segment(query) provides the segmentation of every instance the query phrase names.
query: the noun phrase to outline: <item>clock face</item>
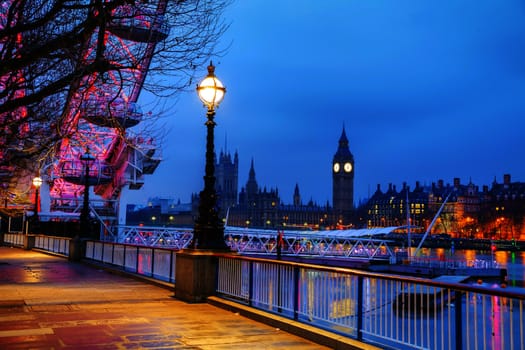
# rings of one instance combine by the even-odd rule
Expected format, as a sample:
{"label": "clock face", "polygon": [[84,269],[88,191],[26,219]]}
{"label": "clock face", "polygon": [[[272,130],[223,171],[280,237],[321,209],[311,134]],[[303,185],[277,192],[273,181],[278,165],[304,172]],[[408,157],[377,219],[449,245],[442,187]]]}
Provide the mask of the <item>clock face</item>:
{"label": "clock face", "polygon": [[352,171],[352,167],[353,168],[351,163],[347,162],[344,165],[344,171],[348,173]]}
{"label": "clock face", "polygon": [[340,164],[338,163],[334,163],[333,167],[333,171],[337,173],[338,172],[340,171]]}

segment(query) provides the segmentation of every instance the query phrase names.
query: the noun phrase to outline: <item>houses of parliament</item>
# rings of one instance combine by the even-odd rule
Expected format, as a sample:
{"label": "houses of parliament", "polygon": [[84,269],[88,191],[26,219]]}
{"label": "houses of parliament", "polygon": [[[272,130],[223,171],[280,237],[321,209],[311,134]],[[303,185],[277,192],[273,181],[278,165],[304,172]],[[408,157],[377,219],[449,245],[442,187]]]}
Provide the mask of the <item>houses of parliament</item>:
{"label": "houses of parliament", "polygon": [[[512,239],[525,239],[525,182],[512,182],[510,174],[504,174],[502,184],[494,180],[490,187],[484,184],[481,189],[473,183],[461,184],[459,177],[454,179],[452,184],[447,184],[442,180],[424,186],[417,182],[412,190],[405,182],[399,190],[390,183],[385,191],[378,185],[374,194],[366,201],[358,206],[354,206],[354,175],[356,166],[345,130],[344,125],[331,163],[332,181],[332,203],[319,204],[312,201],[304,203],[297,183],[290,204],[285,204],[276,188],[261,187],[256,180],[256,170],[252,159],[246,184],[238,191],[239,158],[236,151],[234,155],[221,151],[215,163],[216,189],[219,200],[220,215],[228,226],[273,229],[302,229],[315,230],[397,226],[401,228],[409,223],[414,232],[424,232],[434,220],[431,233],[447,234],[453,237]],[[137,209],[132,205],[128,206],[127,225],[193,226],[198,213],[198,195],[193,193],[191,203],[176,203],[170,199],[152,198],[145,208]],[[440,209],[440,215],[434,219]]]}

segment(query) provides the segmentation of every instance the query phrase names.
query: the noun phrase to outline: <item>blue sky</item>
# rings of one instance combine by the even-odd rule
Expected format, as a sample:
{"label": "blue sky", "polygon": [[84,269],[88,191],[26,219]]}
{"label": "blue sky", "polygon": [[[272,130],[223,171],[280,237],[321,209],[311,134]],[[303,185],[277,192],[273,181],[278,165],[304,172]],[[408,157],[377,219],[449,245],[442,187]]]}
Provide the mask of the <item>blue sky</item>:
{"label": "blue sky", "polygon": [[[291,203],[295,183],[299,184],[303,201],[332,202],[331,162],[344,123],[356,162],[355,202],[372,194],[378,183],[385,190],[390,182],[400,188],[403,182],[429,184],[442,178],[447,184],[459,177],[462,183],[491,184],[495,177],[501,183],[504,173],[511,173],[513,181],[525,181],[525,0],[453,0],[439,1],[417,0],[279,1],[237,0],[227,9],[225,20],[232,23],[220,45],[229,49],[224,56],[215,58],[216,74],[227,88],[227,94],[216,115],[216,150],[238,151],[240,159],[239,188],[246,184],[250,162],[253,157],[260,187],[278,188],[283,202]],[[163,161],[154,175],[147,176],[143,190],[130,192],[129,202],[144,203],[150,196],[166,196],[188,202],[192,193],[199,192],[203,186],[205,135],[205,110],[192,90],[179,97],[176,104],[167,101],[163,121],[168,133],[163,145]],[[202,77],[206,75],[206,67],[202,67]]]}

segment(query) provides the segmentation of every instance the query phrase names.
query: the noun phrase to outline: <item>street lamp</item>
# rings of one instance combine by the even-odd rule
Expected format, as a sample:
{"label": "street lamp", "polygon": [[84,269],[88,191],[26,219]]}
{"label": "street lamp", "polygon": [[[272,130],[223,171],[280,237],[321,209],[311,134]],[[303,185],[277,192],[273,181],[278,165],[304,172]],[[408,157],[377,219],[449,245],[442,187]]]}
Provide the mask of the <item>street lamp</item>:
{"label": "street lamp", "polygon": [[214,73],[215,69],[211,61],[208,70],[208,74],[204,79],[197,87],[197,92],[200,99],[207,109],[207,120],[205,124],[207,126],[206,159],[204,181],[204,189],[200,192],[199,211],[198,217],[195,223],[194,232],[194,236],[192,244],[192,249],[212,249],[227,250],[228,248],[224,240],[224,225],[218,218],[217,197],[215,186],[215,173],[214,128],[216,124],[214,121],[215,110],[218,106],[224,97],[226,90],[222,83],[217,79]]}
{"label": "street lamp", "polygon": [[9,184],[4,182],[3,184],[2,182],[2,187],[4,198],[4,208],[7,208],[8,206],[8,192]]}
{"label": "street lamp", "polygon": [[42,178],[38,176],[34,178],[33,177],[32,183],[35,188],[35,203],[34,210],[35,220],[38,221],[38,217],[39,197],[39,189],[43,182]]}
{"label": "street lamp", "polygon": [[90,226],[89,213],[90,213],[89,204],[90,167],[94,162],[96,158],[91,154],[89,148],[86,148],[85,153],[80,156],[80,160],[84,167],[84,187],[83,206],[80,215],[80,228],[82,236],[87,237],[91,234]]}

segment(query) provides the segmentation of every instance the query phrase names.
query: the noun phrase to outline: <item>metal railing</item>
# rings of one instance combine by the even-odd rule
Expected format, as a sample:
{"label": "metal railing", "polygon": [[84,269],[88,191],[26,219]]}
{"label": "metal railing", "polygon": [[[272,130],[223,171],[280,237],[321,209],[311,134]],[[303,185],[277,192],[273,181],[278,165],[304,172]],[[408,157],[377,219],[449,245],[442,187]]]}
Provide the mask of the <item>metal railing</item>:
{"label": "metal railing", "polygon": [[441,282],[424,279],[371,273],[355,270],[308,265],[288,262],[223,255],[219,259],[217,291],[220,296],[322,328],[380,346],[401,349],[525,349],[525,343],[525,292],[499,288],[495,289],[473,285]]}
{"label": "metal railing", "polygon": [[59,237],[40,235],[36,235],[35,240],[34,247],[43,250],[66,256],[69,256],[69,250],[71,238],[63,237]]}
{"label": "metal railing", "polygon": [[149,247],[138,245],[121,244],[108,242],[96,241],[87,241],[86,246],[85,257],[92,260],[113,265],[126,271],[168,282],[175,282],[175,261],[176,251],[172,249]]}
{"label": "metal railing", "polygon": [[69,255],[69,245],[71,238],[65,237],[61,237],[41,235],[30,235],[15,233],[5,233],[4,236],[4,242],[14,246],[23,247],[28,244],[28,239],[34,239],[34,244],[27,248],[35,248],[46,251],[51,252],[62,255],[67,256]]}
{"label": "metal railing", "polygon": [[471,259],[467,260],[456,258],[446,257],[448,258],[426,257],[418,257],[412,256],[408,258],[411,266],[416,266],[432,267],[443,268],[482,269],[499,268],[499,264],[495,260]]}
{"label": "metal railing", "polygon": [[[385,260],[395,262],[395,253],[389,248],[387,240],[370,237],[349,237],[326,231],[290,231],[282,232],[282,254],[294,256],[312,256],[333,257],[341,259],[354,259],[359,258],[369,260]],[[125,226],[121,225],[112,230],[118,232],[118,242],[123,243],[179,249],[188,248],[193,238],[193,228],[185,228],[150,226]],[[239,228],[226,226],[224,234],[226,243],[231,249],[241,253],[277,254],[277,230]]]}
{"label": "metal railing", "polygon": [[117,227],[118,235],[118,242],[121,243],[170,248],[179,249],[183,249],[188,247],[193,237],[193,230],[169,227],[158,227],[136,226],[121,226],[123,225]]}
{"label": "metal railing", "polygon": [[16,246],[23,246],[24,244],[24,234],[14,233],[5,233],[4,236],[4,242],[11,245]]}

